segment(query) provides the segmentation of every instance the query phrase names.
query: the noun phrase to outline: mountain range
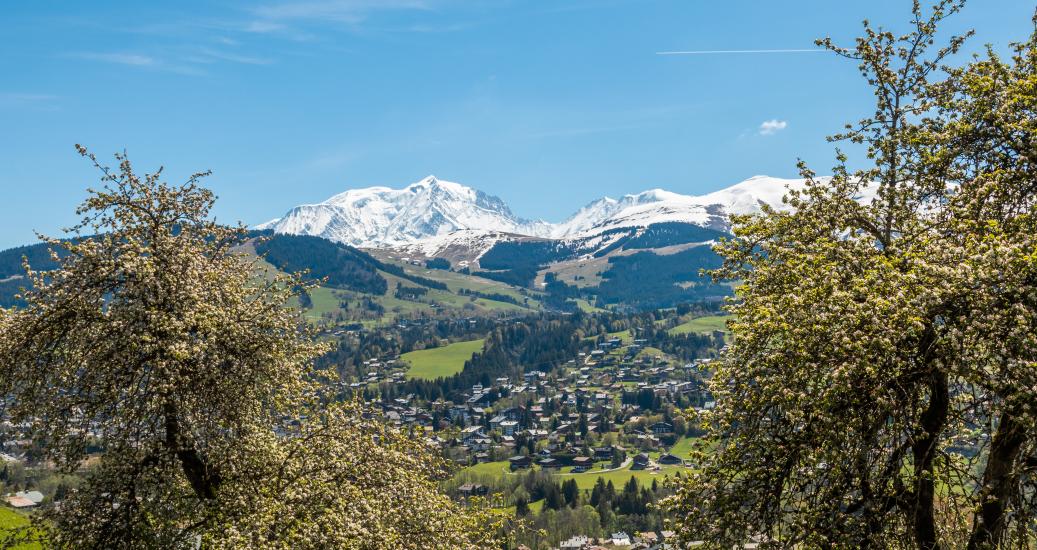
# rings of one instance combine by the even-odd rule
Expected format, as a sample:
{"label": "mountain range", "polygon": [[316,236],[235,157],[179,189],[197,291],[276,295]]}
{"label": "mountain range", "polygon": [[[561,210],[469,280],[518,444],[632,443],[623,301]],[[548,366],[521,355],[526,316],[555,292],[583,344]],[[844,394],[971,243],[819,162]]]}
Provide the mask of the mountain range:
{"label": "mountain range", "polygon": [[317,204],[300,205],[290,209],[283,217],[260,225],[256,229],[272,229],[275,233],[317,236],[360,248],[401,250],[428,257],[468,255],[461,261],[474,261],[498,242],[527,238],[590,242],[597,238],[604,247],[610,243],[601,236],[619,229],[644,228],[663,223],[682,223],[723,232],[730,230],[729,215],[757,213],[763,204],[781,208],[783,196],[789,187],[803,187],[804,180],[756,176],[721,190],[700,196],[686,195],[654,189],[616,199],[605,197],[592,202],[563,221],[556,223],[520,218],[499,198],[461,184],[430,176],[401,189],[378,187],[348,190]]}
{"label": "mountain range", "polygon": [[[710,245],[731,232],[730,215],[758,213],[765,204],[782,210],[786,190],[803,186],[805,181],[758,176],[706,195],[694,196],[654,189],[616,199],[607,197],[595,200],[561,222],[523,219],[513,213],[504,200],[463,185],[430,176],[400,189],[377,187],[348,190],[321,203],[296,206],[279,219],[257,226],[254,236],[273,233],[273,238],[256,240],[242,249],[263,255],[272,267],[287,272],[308,272],[332,289],[315,294],[323,312],[354,320],[399,315],[423,307],[428,314],[438,307],[457,308],[473,307],[488,314],[503,310],[598,308],[655,308],[690,302],[715,302],[730,294],[731,286],[702,276],[702,271],[718,268],[721,261]],[[18,305],[17,293],[24,284],[20,258],[27,256],[36,270],[56,267],[44,243],[0,252],[0,306]]]}

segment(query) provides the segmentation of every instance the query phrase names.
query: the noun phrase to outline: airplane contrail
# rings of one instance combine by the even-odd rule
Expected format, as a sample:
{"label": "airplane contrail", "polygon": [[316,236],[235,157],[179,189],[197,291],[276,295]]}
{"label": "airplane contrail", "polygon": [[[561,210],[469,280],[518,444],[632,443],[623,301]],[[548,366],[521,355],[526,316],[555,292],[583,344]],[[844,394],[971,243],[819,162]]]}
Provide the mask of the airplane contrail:
{"label": "airplane contrail", "polygon": [[703,50],[681,51],[666,51],[654,52],[658,55],[697,55],[720,54],[744,54],[767,53],[811,53],[824,52],[827,50],[819,49],[759,49],[755,50]]}

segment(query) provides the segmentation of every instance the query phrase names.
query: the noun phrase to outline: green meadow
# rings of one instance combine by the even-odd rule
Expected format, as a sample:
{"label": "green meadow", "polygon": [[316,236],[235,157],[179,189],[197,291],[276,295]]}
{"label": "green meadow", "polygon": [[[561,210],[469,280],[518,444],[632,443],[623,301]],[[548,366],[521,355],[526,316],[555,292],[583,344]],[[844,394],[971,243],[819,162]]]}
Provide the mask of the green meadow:
{"label": "green meadow", "polygon": [[730,332],[726,326],[726,322],[732,317],[728,315],[714,315],[695,318],[688,321],[673,328],[668,331],[671,335],[676,335],[692,333],[711,333],[715,331]]}
{"label": "green meadow", "polygon": [[[30,520],[24,515],[9,508],[0,506],[0,547],[8,548],[5,545],[5,536],[9,531],[25,527],[30,524]],[[36,550],[42,548],[41,544],[35,543],[29,544],[21,544],[16,546],[12,546],[10,550]]]}
{"label": "green meadow", "polygon": [[461,371],[466,361],[471,358],[473,354],[479,352],[483,349],[484,339],[452,343],[446,346],[406,353],[401,356],[402,360],[408,363],[410,367],[406,374],[408,378],[434,379],[453,375]]}

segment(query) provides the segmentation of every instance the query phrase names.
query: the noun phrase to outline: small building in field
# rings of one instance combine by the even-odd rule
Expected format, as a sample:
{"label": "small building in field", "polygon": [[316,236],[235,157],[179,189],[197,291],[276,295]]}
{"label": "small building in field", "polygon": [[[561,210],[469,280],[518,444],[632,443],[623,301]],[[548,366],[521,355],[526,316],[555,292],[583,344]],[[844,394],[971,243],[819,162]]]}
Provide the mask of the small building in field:
{"label": "small building in field", "polygon": [[531,466],[532,462],[531,458],[527,456],[522,455],[518,455],[512,457],[508,459],[511,470],[514,470],[528,468]]}
{"label": "small building in field", "polygon": [[664,453],[659,457],[658,462],[661,464],[671,465],[678,464],[682,464],[683,460],[679,457],[668,453]]}
{"label": "small building in field", "polygon": [[538,463],[542,468],[549,469],[562,467],[561,466],[560,462],[554,458],[549,457],[538,460]]}
{"label": "small building in field", "polygon": [[458,488],[458,493],[465,498],[469,498],[473,496],[484,496],[488,494],[489,488],[485,485],[470,483],[465,483]]}
{"label": "small building in field", "polygon": [[578,467],[589,467],[593,465],[593,459],[590,457],[581,456],[579,457],[575,457],[572,461],[572,465]]}
{"label": "small building in field", "polygon": [[659,435],[673,433],[674,429],[672,424],[665,422],[661,421],[652,425],[651,428],[652,432]]}

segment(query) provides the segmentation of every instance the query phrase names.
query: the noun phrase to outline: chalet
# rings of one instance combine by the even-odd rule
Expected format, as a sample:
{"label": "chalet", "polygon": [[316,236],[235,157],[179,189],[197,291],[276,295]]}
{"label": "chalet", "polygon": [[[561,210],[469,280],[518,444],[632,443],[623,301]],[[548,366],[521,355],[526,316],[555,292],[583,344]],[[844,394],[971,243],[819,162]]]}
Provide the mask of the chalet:
{"label": "chalet", "polygon": [[19,497],[11,495],[4,498],[4,500],[7,504],[13,508],[17,509],[21,509],[30,508],[36,506],[36,504],[30,500],[23,497]]}
{"label": "chalet", "polygon": [[654,532],[643,532],[635,537],[635,542],[639,543],[646,547],[650,548],[653,547],[659,543],[660,539],[658,534]]}
{"label": "chalet", "polygon": [[664,453],[657,459],[660,464],[674,465],[672,464],[682,464],[683,460],[676,456],[668,453]]}
{"label": "chalet", "polygon": [[550,432],[548,430],[538,429],[530,429],[526,431],[527,437],[537,441],[545,439],[549,436]]}
{"label": "chalet", "polygon": [[571,433],[573,430],[574,424],[570,422],[564,422],[559,424],[557,428],[554,432],[556,434],[562,434]]}
{"label": "chalet", "polygon": [[586,536],[580,535],[576,535],[567,540],[560,543],[559,548],[562,550],[581,550],[586,548],[591,545],[591,540]]}
{"label": "chalet", "polygon": [[614,449],[610,446],[594,448],[594,461],[612,460],[614,453]]}
{"label": "chalet", "polygon": [[547,469],[556,468],[560,468],[561,466],[560,462],[556,459],[551,457],[540,459],[537,463],[543,468]]}
{"label": "chalet", "polygon": [[488,486],[472,483],[465,483],[458,488],[458,493],[463,497],[468,498],[474,496],[484,496],[488,494],[489,490]]}
{"label": "chalet", "polygon": [[45,497],[41,492],[37,491],[21,491],[14,494],[14,496],[24,498],[29,500],[35,504],[38,505],[42,503]]}
{"label": "chalet", "polygon": [[43,502],[44,496],[40,491],[21,491],[16,493],[10,494],[4,499],[7,504],[14,508],[19,509],[31,508],[37,506]]}
{"label": "chalet", "polygon": [[470,418],[470,414],[467,407],[458,405],[450,408],[448,413],[451,421],[455,421],[459,419],[466,421]]}
{"label": "chalet", "polygon": [[468,445],[475,439],[483,439],[487,438],[481,426],[471,426],[463,429],[461,433],[461,440],[463,444]]}
{"label": "chalet", "polygon": [[583,468],[589,467],[593,465],[593,459],[590,457],[586,457],[582,456],[573,458],[572,462],[573,466],[578,467],[585,467]]}
{"label": "chalet", "polygon": [[508,459],[510,465],[510,469],[513,470],[528,468],[532,465],[532,460],[530,457],[522,455],[518,455],[512,457]]}
{"label": "chalet", "polygon": [[513,436],[518,429],[518,422],[511,420],[507,420],[502,422],[501,422],[499,427],[502,433],[506,436]]}
{"label": "chalet", "polygon": [[469,440],[466,444],[472,451],[487,451],[493,443],[491,439],[484,437],[474,438]]}
{"label": "chalet", "polygon": [[656,434],[666,434],[673,433],[673,425],[666,422],[661,421],[652,425],[651,428],[652,432]]}
{"label": "chalet", "polygon": [[623,532],[618,532],[611,535],[611,539],[609,543],[614,546],[631,546],[631,538],[627,533]]}
{"label": "chalet", "polygon": [[630,469],[645,469],[649,466],[650,462],[650,457],[644,453],[640,453],[633,458],[633,463]]}
{"label": "chalet", "polygon": [[504,417],[508,420],[517,421],[521,420],[523,413],[523,407],[512,407],[502,410],[499,414]]}
{"label": "chalet", "polygon": [[483,392],[482,391],[473,394],[468,400],[468,404],[475,406],[476,405],[488,405],[492,403],[496,395],[489,391]]}

